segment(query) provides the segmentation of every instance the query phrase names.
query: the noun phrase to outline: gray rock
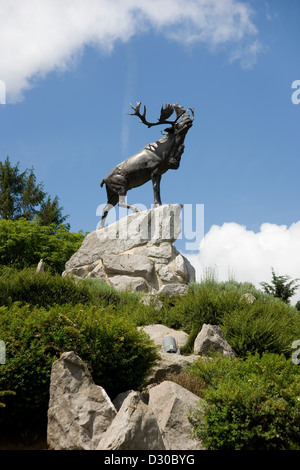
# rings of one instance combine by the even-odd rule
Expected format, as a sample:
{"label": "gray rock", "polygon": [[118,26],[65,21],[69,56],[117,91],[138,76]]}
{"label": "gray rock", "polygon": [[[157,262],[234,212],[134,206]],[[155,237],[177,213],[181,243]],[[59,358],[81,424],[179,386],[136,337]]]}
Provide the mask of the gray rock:
{"label": "gray rock", "polygon": [[185,268],[186,272],[187,270],[187,276],[186,281],[187,283],[191,283],[196,281],[196,274],[195,269],[192,265],[187,258],[183,257],[184,258]]}
{"label": "gray rock", "polygon": [[119,290],[129,289],[135,291],[143,291],[155,294],[159,292],[172,294],[184,294],[188,283],[193,281],[195,277],[195,271],[186,258],[180,254],[172,244],[177,238],[181,230],[181,220],[180,215],[182,206],[178,204],[161,206],[148,210],[131,214],[108,226],[90,233],[86,236],[80,248],[66,263],[63,275],[73,275],[77,277],[93,277],[102,279]]}
{"label": "gray rock", "polygon": [[188,275],[188,270],[186,264],[187,264],[186,261],[181,254],[178,254],[175,259],[175,270],[177,274],[181,276],[186,280]]}
{"label": "gray rock", "polygon": [[103,255],[122,253],[135,247],[145,245],[150,242],[153,244],[169,242],[173,243],[178,237],[181,231],[181,222],[180,215],[182,206],[178,204],[160,206],[156,208],[131,214],[108,226],[89,233],[85,238],[80,248],[70,259],[66,264],[66,271],[69,271],[79,266],[90,264],[97,260],[101,259]]}
{"label": "gray rock", "polygon": [[163,242],[159,243],[160,242],[153,244],[152,243],[148,243],[145,245],[138,247],[135,249],[135,253],[138,254],[146,256],[152,258],[156,261],[158,260],[156,259],[163,259],[167,262],[172,256],[175,249],[172,244],[171,242]]}
{"label": "gray rock", "polygon": [[[117,411],[119,411],[124,401],[128,396],[131,393],[135,391],[133,390],[127,390],[129,391],[119,393],[115,398],[114,397],[113,403]],[[140,393],[140,399],[147,405],[148,405],[149,399],[149,393],[146,391]]]}
{"label": "gray rock", "polygon": [[91,269],[88,275],[88,277],[95,278],[107,281],[107,276],[105,273],[102,261],[91,264],[92,268],[94,269]]}
{"label": "gray rock", "polygon": [[36,271],[38,273],[42,273],[42,275],[45,271],[44,268],[44,264],[43,259],[40,259],[40,260],[37,266]]}
{"label": "gray rock", "polygon": [[166,284],[161,287],[159,291],[160,294],[163,294],[171,296],[174,295],[184,295],[187,293],[187,289],[188,289],[187,285],[178,283],[169,283],[171,284]]}
{"label": "gray rock", "polygon": [[116,255],[112,254],[107,254],[102,256],[102,260],[105,272],[109,275],[114,274],[122,274],[140,277],[150,280],[153,274],[154,269],[154,265],[152,261],[145,256],[134,254],[125,253],[127,254],[120,254]]}
{"label": "gray rock", "polygon": [[143,402],[140,392],[131,391],[125,399],[115,418],[101,439],[97,447],[98,450],[165,450],[165,447],[157,420],[151,409]]}
{"label": "gray rock", "polygon": [[169,374],[179,374],[185,371],[194,361],[199,359],[199,356],[195,355],[184,356],[180,354],[173,354],[160,352],[160,356],[161,358],[158,362],[156,366],[154,366],[146,381],[148,387],[157,384],[166,379]]}
{"label": "gray rock", "polygon": [[103,388],[94,384],[86,364],[72,351],[63,353],[60,359],[54,362],[51,370],[50,397],[48,412],[47,441],[50,449],[57,450],[92,450],[96,448],[101,437],[113,420],[117,412],[106,392]]}
{"label": "gray rock", "polygon": [[150,339],[152,339],[156,345],[162,348],[164,338],[169,335],[174,337],[179,348],[183,347],[186,343],[189,335],[185,332],[180,330],[175,330],[171,328],[165,326],[161,324],[152,324],[147,326],[138,327],[139,330],[142,330],[149,335]]}
{"label": "gray rock", "polygon": [[157,273],[159,277],[159,278],[162,282],[171,283],[178,283],[182,282],[172,271],[168,265],[163,265],[165,264],[158,266]]}
{"label": "gray rock", "polygon": [[202,328],[195,340],[194,345],[194,353],[198,355],[208,355],[211,350],[219,352],[229,357],[234,358],[235,354],[231,347],[225,339],[221,330],[219,326],[217,325],[203,324]]}
{"label": "gray rock", "polygon": [[155,310],[159,310],[163,307],[163,303],[158,299],[156,295],[150,294],[146,294],[142,296],[140,300],[140,303],[142,303],[145,305],[153,305],[153,306]]}
{"label": "gray rock", "polygon": [[257,299],[250,293],[244,293],[241,297],[240,299],[241,301],[244,300],[248,302],[250,304],[251,304]]}
{"label": "gray rock", "polygon": [[124,275],[114,275],[116,276],[109,277],[108,280],[109,284],[110,284],[116,289],[120,291],[128,290],[131,291],[142,291],[146,292],[150,289],[146,281],[141,277],[132,277]]}
{"label": "gray rock", "polygon": [[187,416],[191,409],[199,402],[200,398],[196,395],[177,384],[170,381],[165,381],[150,389],[149,394],[149,407],[154,413],[157,419],[162,435],[166,450],[201,450],[201,442],[191,436],[193,428]]}
{"label": "gray rock", "polygon": [[113,403],[117,411],[119,411],[124,401],[130,393],[134,392],[134,390],[129,390],[127,391],[119,393],[115,398],[114,397]]}

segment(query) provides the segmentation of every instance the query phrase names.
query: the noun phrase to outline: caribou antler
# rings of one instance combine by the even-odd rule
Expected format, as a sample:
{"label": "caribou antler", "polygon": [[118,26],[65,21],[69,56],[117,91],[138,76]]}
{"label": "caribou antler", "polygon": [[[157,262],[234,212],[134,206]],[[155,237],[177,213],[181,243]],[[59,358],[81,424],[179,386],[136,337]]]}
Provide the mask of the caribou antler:
{"label": "caribou antler", "polygon": [[[145,124],[149,128],[153,126],[167,124],[174,125],[177,121],[185,112],[184,108],[178,104],[172,105],[168,103],[161,107],[161,113],[159,118],[157,122],[153,123],[146,121],[146,105],[142,115],[140,111],[141,102],[137,102],[137,106],[135,107],[130,103],[131,108],[136,112],[128,114],[132,115],[136,115],[140,118],[141,122]],[[176,119],[172,121],[168,121],[168,118],[172,115],[175,110],[176,114]]]}

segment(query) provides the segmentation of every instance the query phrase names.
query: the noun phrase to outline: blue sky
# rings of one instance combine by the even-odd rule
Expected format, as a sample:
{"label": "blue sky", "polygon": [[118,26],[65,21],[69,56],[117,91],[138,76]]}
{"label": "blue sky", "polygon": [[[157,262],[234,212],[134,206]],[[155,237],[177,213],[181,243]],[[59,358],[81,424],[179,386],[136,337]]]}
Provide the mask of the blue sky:
{"label": "blue sky", "polygon": [[[194,124],[187,137],[179,171],[171,171],[162,176],[161,191],[162,203],[204,204],[204,239],[199,253],[189,255],[199,274],[208,268],[216,268],[222,280],[229,274],[239,280],[270,281],[272,265],[279,274],[300,277],[300,224],[299,207],[300,141],[300,104],[293,104],[292,93],[300,101],[292,83],[300,79],[300,2],[296,0],[171,0],[124,0],[120,1],[38,0],[0,0],[0,80],[6,84],[5,104],[0,104],[0,160],[8,155],[13,164],[20,162],[20,170],[33,167],[38,180],[52,197],[58,196],[73,231],[94,231],[98,223],[97,207],[106,202],[105,189],[99,187],[100,180],[118,163],[160,137],[160,128],[147,129],[132,115],[129,103],[140,101],[147,106],[149,120],[157,120],[161,105],[167,102],[195,108]],[[140,203],[150,208],[153,201],[152,187],[150,183],[128,193],[128,203]],[[185,238],[176,242],[177,248],[186,253]]]}

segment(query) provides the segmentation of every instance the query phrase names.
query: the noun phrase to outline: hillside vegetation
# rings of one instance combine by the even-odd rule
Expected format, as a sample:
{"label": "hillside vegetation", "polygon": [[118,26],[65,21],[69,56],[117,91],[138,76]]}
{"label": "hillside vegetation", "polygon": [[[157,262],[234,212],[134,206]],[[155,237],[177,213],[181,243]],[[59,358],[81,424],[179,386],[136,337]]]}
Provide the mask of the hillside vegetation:
{"label": "hillside vegetation", "polygon": [[[198,383],[199,397],[205,398],[206,406],[193,411],[190,416],[197,436],[202,439],[207,449],[299,449],[300,410],[300,367],[292,361],[292,343],[300,338],[300,315],[296,308],[257,289],[247,283],[228,282],[220,283],[211,278],[190,285],[186,296],[160,297],[163,306],[159,309],[140,302],[141,293],[118,292],[100,280],[93,279],[79,280],[51,273],[38,274],[33,268],[15,269],[4,266],[0,273],[0,338],[6,345],[6,364],[0,365],[0,429],[6,433],[14,431],[20,433],[33,429],[45,434],[47,418],[51,364],[65,351],[74,350],[88,365],[95,383],[104,387],[112,399],[120,392],[130,389],[142,390],[147,376],[157,359],[157,352],[153,342],[137,326],[158,323],[187,332],[189,336],[187,344],[181,351],[182,355],[192,353],[193,341],[204,323],[217,324],[236,353],[237,361],[214,355],[208,360],[199,359],[185,376],[186,385]],[[241,296],[249,292],[257,299],[251,304]]]}

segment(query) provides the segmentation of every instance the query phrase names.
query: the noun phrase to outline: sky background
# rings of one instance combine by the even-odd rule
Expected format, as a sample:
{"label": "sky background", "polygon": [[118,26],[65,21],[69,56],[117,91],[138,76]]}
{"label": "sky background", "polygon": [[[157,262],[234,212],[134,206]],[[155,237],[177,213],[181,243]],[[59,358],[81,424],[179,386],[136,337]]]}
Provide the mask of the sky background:
{"label": "sky background", "polygon": [[[100,219],[96,208],[106,202],[106,191],[98,184],[114,166],[161,136],[159,127],[148,129],[135,117],[129,116],[130,104],[139,101],[146,105],[148,119],[156,122],[162,103],[177,103],[186,108],[195,108],[194,124],[187,135],[180,168],[163,175],[161,185],[162,203],[190,204],[195,212],[196,204],[204,206],[204,237],[196,250],[188,251],[185,235],[174,244],[194,264],[199,279],[210,268],[220,280],[250,281],[258,287],[261,281],[271,282],[271,266],[277,274],[300,278],[300,217],[299,212],[300,138],[300,0],[84,0],[0,0],[0,113],[0,161],[8,156],[13,164],[20,163],[20,170],[33,167],[38,182],[43,182],[45,191],[53,197],[57,195],[73,231],[94,231]],[[128,203],[141,203],[150,209],[154,200],[150,182],[128,193]],[[292,302],[300,299],[300,288]],[[194,230],[200,229],[194,216]],[[7,88],[4,101],[3,84]]]}

